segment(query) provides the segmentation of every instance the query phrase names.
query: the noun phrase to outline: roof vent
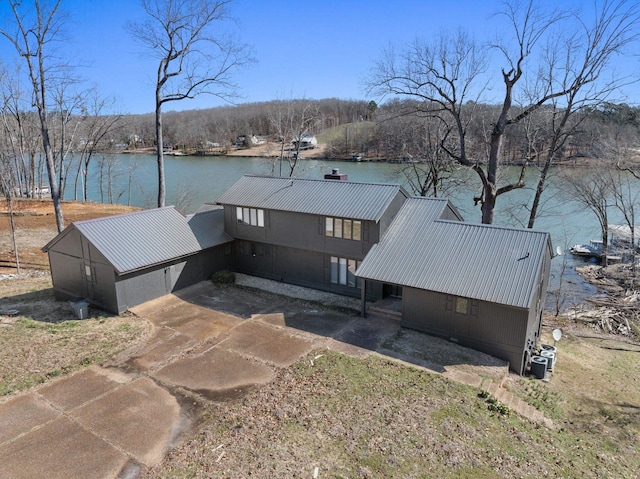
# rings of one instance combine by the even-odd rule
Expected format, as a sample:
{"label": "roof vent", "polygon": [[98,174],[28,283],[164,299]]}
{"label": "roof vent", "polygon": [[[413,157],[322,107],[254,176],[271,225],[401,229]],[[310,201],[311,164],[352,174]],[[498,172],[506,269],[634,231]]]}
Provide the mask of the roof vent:
{"label": "roof vent", "polygon": [[324,179],[335,180],[339,180],[346,181],[348,177],[346,174],[340,174],[339,169],[337,168],[332,168],[332,172],[330,174],[326,174],[324,175]]}

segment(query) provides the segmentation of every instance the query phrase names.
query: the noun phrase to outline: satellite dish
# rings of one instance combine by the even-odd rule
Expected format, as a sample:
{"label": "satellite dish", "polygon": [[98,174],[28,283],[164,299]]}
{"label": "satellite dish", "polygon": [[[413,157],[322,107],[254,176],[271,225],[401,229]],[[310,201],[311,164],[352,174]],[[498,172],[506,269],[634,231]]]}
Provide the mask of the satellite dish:
{"label": "satellite dish", "polygon": [[563,253],[561,248],[559,247],[561,246],[557,246],[556,249],[556,254],[557,256],[561,256]]}
{"label": "satellite dish", "polygon": [[554,329],[552,332],[552,337],[553,335],[554,342],[559,341],[562,337],[562,333],[561,329]]}

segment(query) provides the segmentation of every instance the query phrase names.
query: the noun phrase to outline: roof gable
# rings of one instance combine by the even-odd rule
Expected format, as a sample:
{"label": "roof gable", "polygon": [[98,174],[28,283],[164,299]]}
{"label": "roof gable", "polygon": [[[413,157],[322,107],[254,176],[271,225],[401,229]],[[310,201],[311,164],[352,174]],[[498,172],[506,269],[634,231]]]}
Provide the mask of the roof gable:
{"label": "roof gable", "polygon": [[202,250],[215,246],[233,241],[233,240],[224,230],[224,211],[222,207],[216,205],[215,208],[208,209],[202,208],[192,215],[188,217],[188,224]]}
{"label": "roof gable", "polygon": [[382,217],[385,211],[398,194],[408,197],[407,192],[399,185],[387,184],[361,183],[333,180],[321,180],[245,175],[217,199],[217,203],[222,204],[302,213],[377,221]]}
{"label": "roof gable", "polygon": [[[359,277],[523,308],[529,308],[536,289],[542,262],[546,254],[551,255],[549,234],[541,232],[451,221],[439,220],[432,215],[433,209],[416,197],[406,201],[381,242],[373,247],[356,273]],[[486,254],[487,251],[495,251],[495,254]]]}

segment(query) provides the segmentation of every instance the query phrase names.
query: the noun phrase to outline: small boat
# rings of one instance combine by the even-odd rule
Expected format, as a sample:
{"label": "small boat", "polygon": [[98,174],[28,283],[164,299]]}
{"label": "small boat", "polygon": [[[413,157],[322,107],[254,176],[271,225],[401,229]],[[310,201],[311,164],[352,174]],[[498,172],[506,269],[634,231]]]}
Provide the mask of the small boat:
{"label": "small boat", "polygon": [[577,244],[573,246],[569,249],[570,253],[576,256],[589,257],[601,257],[603,253],[603,242],[598,240],[591,240],[589,244]]}

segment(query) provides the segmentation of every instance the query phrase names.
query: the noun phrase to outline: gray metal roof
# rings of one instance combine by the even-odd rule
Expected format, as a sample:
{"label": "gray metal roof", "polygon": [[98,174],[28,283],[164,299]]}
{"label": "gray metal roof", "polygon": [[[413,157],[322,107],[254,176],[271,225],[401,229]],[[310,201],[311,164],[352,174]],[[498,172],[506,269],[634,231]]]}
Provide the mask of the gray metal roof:
{"label": "gray metal roof", "polygon": [[224,232],[224,211],[222,207],[216,205],[214,209],[200,210],[194,214],[188,217],[188,224],[200,246],[201,249],[206,249],[215,246],[233,241],[231,237]]}
{"label": "gray metal roof", "polygon": [[240,179],[217,199],[217,203],[240,206],[349,218],[378,221],[391,202],[399,192],[405,196],[409,196],[401,186],[389,184],[362,183],[334,180],[320,180],[246,175]]}
{"label": "gray metal roof", "polygon": [[[75,227],[111,264],[119,274],[127,273],[196,253],[200,250],[232,240],[223,231],[223,224],[221,212],[212,211],[192,216],[190,221],[172,206],[153,209],[77,222],[73,223],[43,248],[46,252],[62,237]],[[206,226],[211,220],[210,229]]]}
{"label": "gray metal roof", "polygon": [[472,224],[454,221],[434,220],[431,206],[420,198],[412,198],[406,201],[380,243],[374,245],[355,274],[363,278],[523,308],[530,307],[536,288],[542,261],[546,255],[551,255],[549,234],[530,230],[505,228],[488,225]]}

